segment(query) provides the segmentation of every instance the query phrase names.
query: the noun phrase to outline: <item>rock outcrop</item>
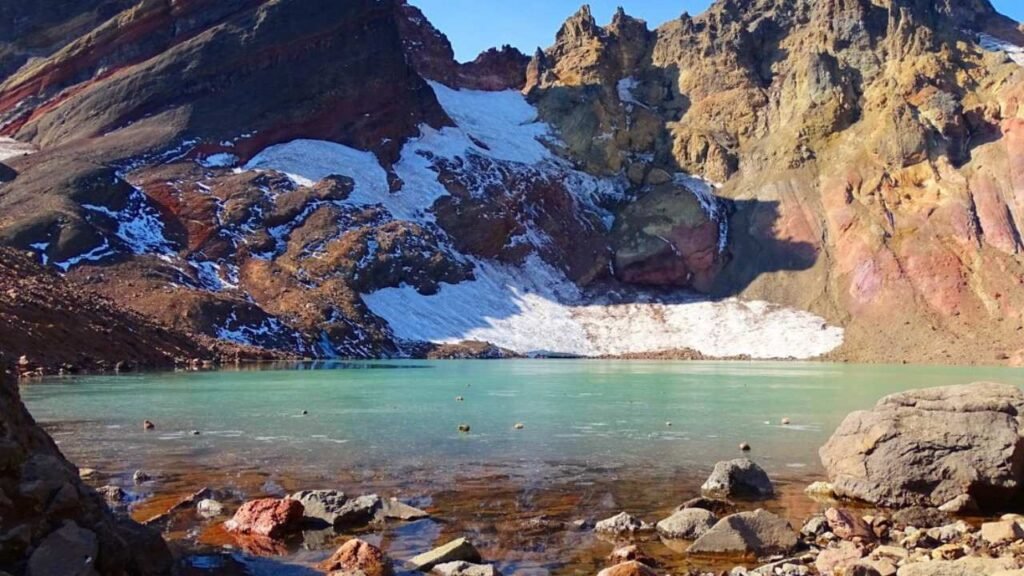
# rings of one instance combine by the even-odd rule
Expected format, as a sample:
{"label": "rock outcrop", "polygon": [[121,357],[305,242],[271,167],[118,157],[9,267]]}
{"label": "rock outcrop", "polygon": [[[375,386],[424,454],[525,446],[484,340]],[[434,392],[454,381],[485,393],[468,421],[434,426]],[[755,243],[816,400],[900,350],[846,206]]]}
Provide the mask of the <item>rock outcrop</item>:
{"label": "rock outcrop", "polygon": [[0,369],[0,465],[0,570],[15,574],[82,574],[158,576],[171,573],[172,563],[170,552],[158,533],[113,514],[99,494],[79,480],[79,471],[65,459],[50,437],[36,424],[21,402],[16,382],[10,373]]}
{"label": "rock outcrop", "polygon": [[894,507],[914,505],[938,507],[965,495],[985,509],[1005,509],[1021,492],[1024,469],[1024,444],[1021,440],[1021,415],[1024,410],[1024,394],[1017,386],[991,383],[965,385],[910,391],[885,397],[871,410],[854,412],[846,418],[819,453],[838,496]]}

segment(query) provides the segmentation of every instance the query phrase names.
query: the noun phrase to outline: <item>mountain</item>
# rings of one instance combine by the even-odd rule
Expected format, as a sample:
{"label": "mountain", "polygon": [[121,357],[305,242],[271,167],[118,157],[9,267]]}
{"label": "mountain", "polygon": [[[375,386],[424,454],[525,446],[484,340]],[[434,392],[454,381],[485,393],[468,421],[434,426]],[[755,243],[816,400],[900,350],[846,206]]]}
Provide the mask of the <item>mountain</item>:
{"label": "mountain", "polygon": [[699,17],[684,15],[655,29],[621,11],[602,27],[585,6],[562,26],[553,45],[529,58],[506,46],[458,64],[447,38],[413,6],[399,0],[223,0],[108,2],[47,0],[7,18],[0,39],[0,179],[0,243],[27,250],[70,280],[173,329],[311,356],[397,357],[422,354],[426,343],[520,354],[811,358],[882,361],[1005,362],[1019,353],[1024,325],[1024,194],[1020,99],[1024,84],[1024,36],[1018,24],[997,14],[986,0],[720,0]]}

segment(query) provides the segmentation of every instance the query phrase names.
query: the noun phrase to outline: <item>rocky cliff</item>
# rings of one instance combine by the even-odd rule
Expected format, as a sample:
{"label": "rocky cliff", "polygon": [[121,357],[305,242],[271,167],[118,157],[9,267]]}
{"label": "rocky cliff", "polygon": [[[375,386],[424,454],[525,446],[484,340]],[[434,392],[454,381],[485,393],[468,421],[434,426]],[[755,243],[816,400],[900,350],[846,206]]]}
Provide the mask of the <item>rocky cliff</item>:
{"label": "rocky cliff", "polygon": [[[28,250],[73,281],[182,331],[314,356],[403,356],[433,344],[484,341],[519,354],[623,355],[671,353],[725,357],[836,357],[878,361],[1005,362],[1019,350],[1024,310],[1018,127],[1024,34],[983,0],[938,3],[909,0],[720,0],[701,16],[684,15],[655,29],[622,11],[602,27],[585,6],[561,27],[552,46],[528,58],[509,48],[485,52],[473,62],[457,63],[448,40],[413,6],[399,0],[310,4],[293,0],[91,3],[84,0],[49,11],[21,9],[11,32],[0,28],[8,74],[0,89],[0,153],[0,242]],[[27,41],[38,30],[49,42]]]}
{"label": "rocky cliff", "polygon": [[7,371],[0,371],[0,474],[0,570],[14,574],[86,574],[156,576],[171,573],[172,557],[166,545],[158,534],[129,520],[116,518],[99,495],[81,482],[77,469],[64,458],[53,441],[33,420],[21,402],[15,380]]}

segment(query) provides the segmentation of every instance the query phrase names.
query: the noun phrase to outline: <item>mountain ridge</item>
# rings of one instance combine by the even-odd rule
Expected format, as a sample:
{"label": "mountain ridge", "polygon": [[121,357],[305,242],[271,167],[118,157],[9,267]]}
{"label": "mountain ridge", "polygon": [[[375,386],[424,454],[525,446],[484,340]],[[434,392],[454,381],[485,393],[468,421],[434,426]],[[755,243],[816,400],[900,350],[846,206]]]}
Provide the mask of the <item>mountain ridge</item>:
{"label": "mountain ridge", "polygon": [[[986,2],[719,0],[704,14],[672,20],[653,30],[621,10],[602,28],[586,6],[564,24],[553,46],[529,58],[510,48],[485,52],[474,63],[456,63],[448,39],[405,1],[345,3],[311,20],[294,0],[168,3],[140,1],[25,67],[0,83],[0,132],[40,151],[4,159],[13,173],[0,188],[0,242],[25,249],[107,296],[177,329],[314,356],[402,356],[423,345],[482,339],[519,354],[632,355],[687,348],[708,356],[809,357],[886,361],[1006,362],[1016,355],[1024,305],[1021,232],[1024,202],[1016,193],[1022,69],[1002,52],[1024,44],[1024,34]],[[560,327],[560,339],[532,331],[537,321]],[[455,307],[450,300],[473,295],[478,309]],[[780,329],[794,333],[769,347]]]}

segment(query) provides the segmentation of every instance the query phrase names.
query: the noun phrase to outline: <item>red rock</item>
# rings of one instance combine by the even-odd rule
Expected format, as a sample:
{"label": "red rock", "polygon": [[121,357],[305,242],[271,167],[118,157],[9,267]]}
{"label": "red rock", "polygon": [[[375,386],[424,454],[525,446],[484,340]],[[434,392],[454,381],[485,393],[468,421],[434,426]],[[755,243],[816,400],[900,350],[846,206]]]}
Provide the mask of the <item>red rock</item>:
{"label": "red rock", "polygon": [[296,500],[267,498],[249,501],[243,504],[232,519],[224,524],[227,532],[249,535],[257,535],[275,538],[280,537],[297,530],[300,526],[303,518],[304,508],[302,504]]}
{"label": "red rock", "polygon": [[319,569],[325,572],[343,571],[348,572],[360,571],[369,576],[390,576],[393,572],[391,564],[389,560],[380,549],[360,539],[352,539],[343,544],[330,558],[319,565]]}
{"label": "red rock", "polygon": [[846,540],[851,540],[857,538],[867,541],[872,541],[876,539],[876,535],[870,525],[859,516],[850,510],[833,508],[829,508],[825,513],[829,526],[833,533]]}

